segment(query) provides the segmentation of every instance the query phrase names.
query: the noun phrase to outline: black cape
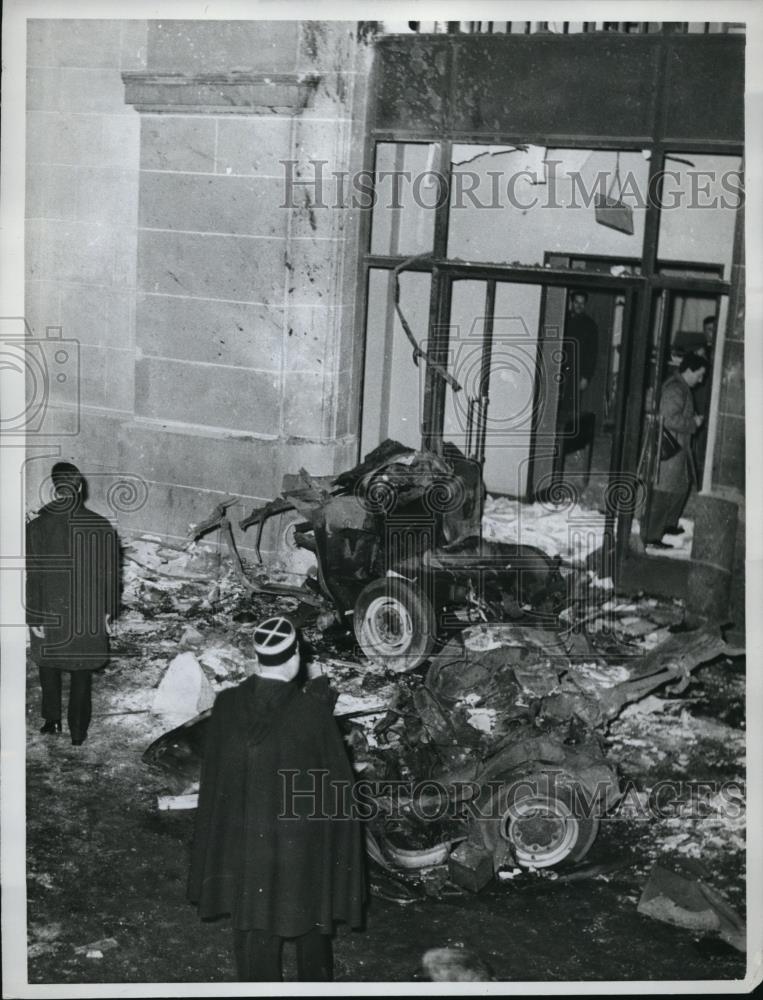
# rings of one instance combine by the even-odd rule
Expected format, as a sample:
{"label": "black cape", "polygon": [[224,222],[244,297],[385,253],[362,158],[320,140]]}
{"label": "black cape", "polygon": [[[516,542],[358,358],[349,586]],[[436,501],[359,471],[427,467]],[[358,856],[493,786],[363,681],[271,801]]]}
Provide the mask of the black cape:
{"label": "black cape", "polygon": [[[348,816],[353,774],[329,703],[292,683],[252,677],[235,688],[222,691],[215,702],[206,740],[188,890],[189,899],[198,904],[202,919],[230,913],[235,929],[260,929],[284,937],[296,937],[316,927],[331,934],[335,920],[361,926],[364,883],[362,840],[358,821]],[[314,788],[317,794],[294,797],[289,792]],[[343,789],[343,794],[335,794],[330,782]]]}

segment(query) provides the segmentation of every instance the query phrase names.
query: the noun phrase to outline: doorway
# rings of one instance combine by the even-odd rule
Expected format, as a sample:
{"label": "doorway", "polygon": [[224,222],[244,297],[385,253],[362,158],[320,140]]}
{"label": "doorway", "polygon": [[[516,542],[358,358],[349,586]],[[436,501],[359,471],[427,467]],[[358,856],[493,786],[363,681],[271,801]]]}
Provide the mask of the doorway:
{"label": "doorway", "polygon": [[[640,276],[640,264],[636,259],[549,253],[545,255],[545,266],[581,272],[566,288],[546,289],[540,326],[546,382],[537,386],[537,391],[546,395],[550,413],[540,416],[538,423],[538,440],[533,463],[532,494],[542,498],[548,489],[575,493],[587,506],[604,509],[626,402],[627,387],[621,384],[624,367],[626,308],[626,291],[593,285],[584,278],[586,274],[636,277]],[[559,382],[559,390],[555,404],[548,388],[549,379]]]}
{"label": "doorway", "polygon": [[[639,469],[645,480],[651,484],[655,480],[658,466],[656,441],[659,435],[661,390],[667,379],[679,372],[681,361],[688,353],[697,354],[708,360],[704,382],[692,389],[695,413],[703,417],[703,424],[692,437],[690,458],[688,498],[682,516],[687,523],[670,526],[682,528],[677,538],[674,531],[660,540],[670,548],[661,548],[659,553],[647,547],[647,554],[683,559],[690,558],[693,499],[697,492],[710,487],[713,424],[712,412],[717,403],[722,373],[721,365],[723,346],[718,334],[726,325],[728,295],[691,288],[690,280],[682,283],[680,275],[666,275],[666,286],[656,292],[652,301],[650,338],[642,413],[643,417]],[[641,523],[649,517],[653,491],[649,489]],[[719,278],[715,272],[700,277]]]}

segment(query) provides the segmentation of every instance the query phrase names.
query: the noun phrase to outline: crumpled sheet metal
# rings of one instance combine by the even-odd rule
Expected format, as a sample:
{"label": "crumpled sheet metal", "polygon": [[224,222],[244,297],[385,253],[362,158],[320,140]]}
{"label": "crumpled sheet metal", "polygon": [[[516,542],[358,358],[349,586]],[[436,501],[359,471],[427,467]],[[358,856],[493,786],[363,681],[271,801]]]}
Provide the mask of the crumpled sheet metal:
{"label": "crumpled sheet metal", "polygon": [[551,735],[531,733],[500,750],[479,771],[477,776],[480,783],[513,778],[522,774],[530,774],[542,770],[570,776],[581,784],[590,794],[603,796],[609,805],[614,805],[620,796],[614,768],[604,761],[598,742],[594,739],[582,744],[566,744]]}
{"label": "crumpled sheet metal", "polygon": [[404,512],[406,507],[419,503],[431,514],[439,514],[445,539],[449,543],[480,532],[482,482],[480,468],[463,456],[456,447],[445,442],[442,455],[427,451],[416,451],[392,440],[386,440],[370,452],[360,464],[333,477],[314,477],[302,468],[298,475],[284,475],[281,497],[252,511],[240,524],[242,530],[261,523],[275,511],[285,509],[284,504],[291,505],[311,523],[322,513],[326,521],[333,520],[332,507],[342,508],[340,498],[353,498],[369,515],[385,515]]}
{"label": "crumpled sheet metal", "polygon": [[[515,630],[504,631],[507,644],[474,649],[453,639],[432,662],[423,686],[415,692],[414,703],[429,739],[440,747],[460,745],[465,754],[439,777],[448,782],[510,782],[521,777],[555,773],[560,783],[580,787],[599,801],[603,812],[613,807],[621,796],[615,765],[605,759],[596,733],[619,714],[623,707],[670,681],[687,679],[692,669],[728,650],[716,628],[705,627],[672,636],[661,648],[609,669],[617,681],[611,684],[606,664],[586,673],[586,689],[575,683],[575,671],[585,667],[559,654],[558,637],[551,633],[545,639],[537,633],[532,648],[523,645]],[[498,723],[491,734],[469,726],[469,708],[481,704],[496,712]],[[590,683],[598,677],[601,685],[598,690]]]}
{"label": "crumpled sheet metal", "polygon": [[599,728],[616,717],[627,704],[639,700],[666,683],[677,682],[679,690],[685,688],[692,670],[720,655],[737,653],[725,643],[716,627],[706,626],[674,634],[655,649],[615,665],[609,665],[601,658],[595,663],[577,663],[567,655],[561,637],[551,631],[509,626],[481,626],[464,633],[462,644],[455,640],[448,644],[433,661],[427,676],[427,687],[442,703],[455,706],[469,696],[473,703],[494,704],[497,698],[501,709],[505,693],[513,694],[512,683],[523,692],[519,703],[528,706],[535,700],[539,717],[555,725],[577,719],[589,728]]}

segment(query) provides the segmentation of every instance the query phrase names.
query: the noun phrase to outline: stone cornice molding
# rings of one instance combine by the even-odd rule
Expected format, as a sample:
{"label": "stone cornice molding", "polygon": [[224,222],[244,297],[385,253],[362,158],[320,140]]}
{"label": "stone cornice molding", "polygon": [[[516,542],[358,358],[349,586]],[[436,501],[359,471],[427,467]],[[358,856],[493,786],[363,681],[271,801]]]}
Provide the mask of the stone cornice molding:
{"label": "stone cornice molding", "polygon": [[321,77],[315,74],[239,72],[204,74],[165,73],[140,71],[121,73],[125,87],[125,101],[140,112],[161,113],[223,114],[297,114],[305,108]]}

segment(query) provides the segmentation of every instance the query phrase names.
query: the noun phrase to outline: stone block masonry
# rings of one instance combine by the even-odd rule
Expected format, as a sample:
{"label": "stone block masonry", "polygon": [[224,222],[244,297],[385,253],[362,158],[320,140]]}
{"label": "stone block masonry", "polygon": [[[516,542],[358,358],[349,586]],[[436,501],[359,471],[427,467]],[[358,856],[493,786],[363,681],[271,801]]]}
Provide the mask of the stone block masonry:
{"label": "stone block masonry", "polygon": [[[357,459],[357,390],[351,386],[358,364],[355,312],[358,213],[313,205],[307,185],[293,207],[284,204],[284,160],[296,161],[296,171],[312,177],[311,158],[327,160],[327,172],[360,167],[370,54],[352,22],[47,21],[32,22],[29,39],[27,315],[36,332],[57,324],[82,344],[81,434],[66,444],[67,456],[92,473],[141,475],[148,485],[148,497],[138,510],[117,512],[121,526],[179,538],[228,494],[241,497],[240,512],[279,493],[281,476],[303,465],[318,475],[338,471]],[[35,497],[47,463],[29,465],[29,498]],[[93,502],[105,501],[106,479],[97,475]]]}

